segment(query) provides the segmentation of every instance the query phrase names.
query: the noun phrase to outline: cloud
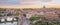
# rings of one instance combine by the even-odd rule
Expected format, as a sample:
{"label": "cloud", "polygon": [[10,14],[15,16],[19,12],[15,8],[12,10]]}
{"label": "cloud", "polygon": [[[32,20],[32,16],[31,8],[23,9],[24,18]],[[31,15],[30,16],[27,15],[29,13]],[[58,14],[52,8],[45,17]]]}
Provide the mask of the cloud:
{"label": "cloud", "polygon": [[56,4],[60,4],[60,0],[0,0],[0,4],[7,5],[49,5]]}
{"label": "cloud", "polygon": [[0,0],[0,4],[7,5],[14,5],[19,4],[18,0]]}

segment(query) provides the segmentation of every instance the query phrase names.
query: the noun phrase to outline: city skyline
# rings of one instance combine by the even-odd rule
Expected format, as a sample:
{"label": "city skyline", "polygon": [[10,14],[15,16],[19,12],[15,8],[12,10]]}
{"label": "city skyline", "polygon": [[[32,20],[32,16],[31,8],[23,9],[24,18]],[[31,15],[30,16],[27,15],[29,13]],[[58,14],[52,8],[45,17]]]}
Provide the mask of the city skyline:
{"label": "city skyline", "polygon": [[[48,2],[43,2],[46,0],[41,1],[43,0],[0,0],[0,7],[4,7],[2,8],[7,7],[5,8],[9,7],[7,8],[11,7],[9,8],[13,7],[20,8],[22,6],[24,8],[29,7],[28,8],[32,6],[34,6],[31,8],[37,7],[35,8],[40,8],[41,7],[42,9],[41,5],[42,7],[44,5],[48,7],[52,7],[55,8],[53,7],[60,8],[60,0],[51,0],[50,2],[46,1]],[[40,5],[41,6],[39,6],[39,5]],[[25,7],[25,6],[26,6],[27,7]]]}

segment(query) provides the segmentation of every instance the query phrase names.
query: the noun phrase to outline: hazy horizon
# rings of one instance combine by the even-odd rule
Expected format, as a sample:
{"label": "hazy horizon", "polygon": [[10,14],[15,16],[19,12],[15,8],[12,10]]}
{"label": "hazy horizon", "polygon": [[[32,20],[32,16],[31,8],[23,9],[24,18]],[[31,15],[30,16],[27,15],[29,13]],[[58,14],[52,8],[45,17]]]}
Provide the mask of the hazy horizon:
{"label": "hazy horizon", "polygon": [[0,0],[0,4],[7,5],[21,5],[22,3],[25,4],[34,4],[32,5],[37,4],[35,5],[43,4],[41,5],[50,4],[60,4],[60,0],[45,0],[47,1],[43,0]]}
{"label": "hazy horizon", "polygon": [[7,6],[6,7],[10,6],[8,7],[13,6],[11,7],[17,6],[18,7],[27,5],[28,7],[28,4],[30,8],[30,5],[38,6],[41,5],[50,6],[48,7],[52,6],[55,7],[53,6],[57,7],[57,5],[60,9],[60,0],[0,0],[0,7],[1,7]]}

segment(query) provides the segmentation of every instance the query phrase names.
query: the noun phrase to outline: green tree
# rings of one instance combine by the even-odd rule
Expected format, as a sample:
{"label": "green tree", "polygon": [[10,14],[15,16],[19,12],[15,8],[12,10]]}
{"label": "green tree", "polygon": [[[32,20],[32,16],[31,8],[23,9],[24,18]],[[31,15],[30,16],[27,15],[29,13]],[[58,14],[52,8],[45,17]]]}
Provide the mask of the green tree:
{"label": "green tree", "polygon": [[[33,23],[34,20],[45,19],[45,17],[43,16],[38,17],[40,16],[33,16],[30,18],[30,22],[31,20]],[[37,21],[37,22],[33,24],[32,22],[31,25],[47,25],[46,21],[44,20],[40,20],[42,21]]]}
{"label": "green tree", "polygon": [[36,16],[32,16],[31,18],[30,16],[30,21],[33,21],[38,19],[40,18]]}
{"label": "green tree", "polygon": [[16,13],[16,14],[20,14],[17,10]]}

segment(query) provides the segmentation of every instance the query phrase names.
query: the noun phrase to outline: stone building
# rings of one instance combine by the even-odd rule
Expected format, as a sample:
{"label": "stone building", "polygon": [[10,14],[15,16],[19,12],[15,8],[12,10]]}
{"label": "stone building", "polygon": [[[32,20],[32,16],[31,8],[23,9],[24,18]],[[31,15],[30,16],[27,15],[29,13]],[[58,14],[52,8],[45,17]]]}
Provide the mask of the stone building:
{"label": "stone building", "polygon": [[46,18],[50,18],[55,19],[60,18],[60,9],[54,8],[44,8],[38,9],[40,8],[30,9],[32,8],[26,9],[18,9],[10,8],[12,9],[8,8],[0,8],[0,18],[5,18],[6,19],[8,17],[12,17],[12,18],[16,17],[20,18],[18,20],[18,25],[23,25],[23,21],[24,21],[26,17],[28,19],[33,16],[40,16],[38,17],[43,16]]}

